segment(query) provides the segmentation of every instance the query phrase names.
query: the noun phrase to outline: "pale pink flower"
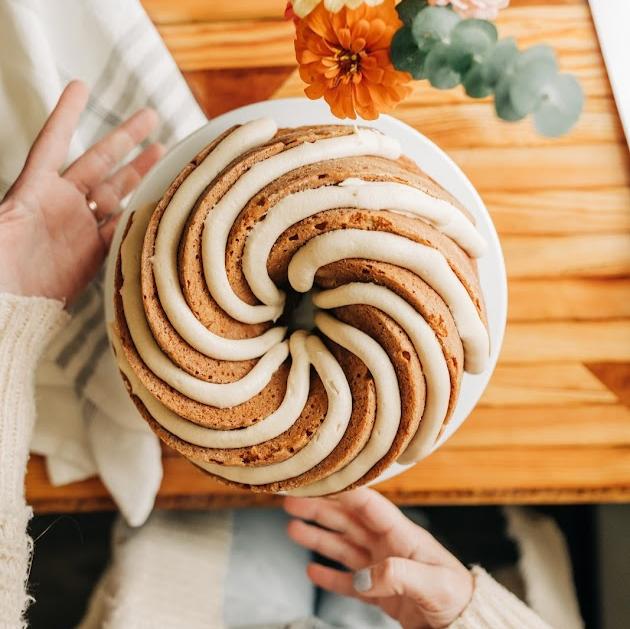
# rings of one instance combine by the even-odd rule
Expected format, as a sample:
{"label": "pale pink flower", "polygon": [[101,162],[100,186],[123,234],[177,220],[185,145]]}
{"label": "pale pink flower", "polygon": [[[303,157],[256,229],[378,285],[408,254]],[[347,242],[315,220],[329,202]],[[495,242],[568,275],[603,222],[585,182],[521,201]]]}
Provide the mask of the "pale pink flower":
{"label": "pale pink flower", "polygon": [[497,17],[499,10],[508,6],[510,0],[429,0],[429,4],[437,6],[444,6],[451,4],[456,12],[461,16],[465,18],[473,18],[493,20]]}

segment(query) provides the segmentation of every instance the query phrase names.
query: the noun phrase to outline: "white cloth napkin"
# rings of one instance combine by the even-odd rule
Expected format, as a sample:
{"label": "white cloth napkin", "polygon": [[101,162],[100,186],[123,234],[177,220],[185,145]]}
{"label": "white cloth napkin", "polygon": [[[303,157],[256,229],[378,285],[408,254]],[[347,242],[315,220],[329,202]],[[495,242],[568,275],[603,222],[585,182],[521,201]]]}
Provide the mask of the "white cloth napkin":
{"label": "white cloth napkin", "polygon": [[[170,146],[206,121],[155,28],[137,0],[0,0],[0,147],[0,200],[20,170],[30,145],[68,80],[76,77],[86,81],[92,93],[71,148],[70,161],[140,107],[150,105],[160,114],[161,126],[153,139]],[[99,474],[131,526],[141,525],[150,513],[162,476],[159,441],[134,411],[113,362],[105,331],[101,274],[71,308],[72,320],[50,345],[37,376],[38,418],[31,451],[45,455],[51,483],[64,484]]]}
{"label": "white cloth napkin", "polygon": [[612,87],[620,118],[623,125],[627,143],[630,149],[630,65],[628,61],[630,54],[630,49],[627,38],[627,28],[630,21],[630,2],[626,0],[589,0],[591,11],[607,68],[609,79]]}

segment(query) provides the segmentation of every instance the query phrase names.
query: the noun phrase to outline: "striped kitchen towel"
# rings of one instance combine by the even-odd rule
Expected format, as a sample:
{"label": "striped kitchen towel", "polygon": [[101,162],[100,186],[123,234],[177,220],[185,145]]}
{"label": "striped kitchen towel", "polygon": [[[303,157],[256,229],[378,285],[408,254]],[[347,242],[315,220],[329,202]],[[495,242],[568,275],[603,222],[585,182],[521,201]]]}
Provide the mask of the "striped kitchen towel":
{"label": "striped kitchen towel", "polygon": [[[55,0],[0,0],[0,145],[0,200],[18,173],[33,139],[68,81],[76,77],[86,82],[92,93],[71,147],[70,161],[140,107],[150,106],[157,110],[163,124],[149,141],[159,140],[168,147],[206,122],[204,117],[157,31],[137,0]],[[150,513],[162,474],[159,443],[134,411],[125,392],[110,353],[104,323],[101,273],[70,309],[73,318],[48,349],[37,376],[38,420],[31,450],[45,455],[51,482],[58,485],[99,474],[131,526],[141,524]]]}

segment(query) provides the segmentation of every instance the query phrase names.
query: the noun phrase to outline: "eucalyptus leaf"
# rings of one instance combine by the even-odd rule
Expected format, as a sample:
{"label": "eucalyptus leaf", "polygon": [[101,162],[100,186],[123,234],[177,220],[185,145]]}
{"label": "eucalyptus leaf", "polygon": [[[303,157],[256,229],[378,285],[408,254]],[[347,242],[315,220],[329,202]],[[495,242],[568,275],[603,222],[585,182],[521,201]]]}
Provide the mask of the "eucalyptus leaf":
{"label": "eucalyptus leaf", "polygon": [[405,25],[410,26],[418,13],[428,5],[427,0],[402,0],[396,7],[399,16]]}
{"label": "eucalyptus leaf", "polygon": [[545,136],[555,137],[564,134],[575,124],[582,110],[583,104],[583,91],[574,76],[566,74],[559,74],[546,87],[539,106],[534,112],[533,116],[536,129]]}
{"label": "eucalyptus leaf", "polygon": [[554,50],[549,45],[543,44],[538,44],[540,45],[533,46],[521,52],[519,56],[518,63],[520,66],[524,66],[531,62],[535,62],[540,63],[540,62],[552,64],[557,71],[557,67]]}
{"label": "eucalyptus leaf", "polygon": [[557,78],[557,64],[553,50],[546,46],[536,46],[521,53],[514,67],[514,74],[510,87],[511,102],[516,110],[524,115],[529,114],[537,108],[540,103],[543,92],[548,85]]}
{"label": "eucalyptus leaf", "polygon": [[412,24],[412,33],[414,38],[420,49],[428,51],[437,43],[446,41],[454,27],[460,20],[459,16],[451,10],[445,7],[429,6],[420,11],[415,17]]}
{"label": "eucalyptus leaf", "polygon": [[502,119],[508,121],[514,121],[521,120],[526,115],[515,109],[511,100],[510,89],[511,77],[507,75],[500,80],[495,89],[495,109],[498,116]]}
{"label": "eucalyptus leaf", "polygon": [[492,48],[497,38],[496,28],[490,23],[483,20],[467,19],[459,22],[454,28],[450,35],[449,62],[450,67],[461,74],[465,74],[475,62],[480,62]]}
{"label": "eucalyptus leaf", "polygon": [[507,38],[500,41],[489,53],[483,62],[481,71],[484,82],[492,86],[496,85],[500,80],[502,76],[511,73],[519,54],[516,42],[513,38]]}
{"label": "eucalyptus leaf", "polygon": [[426,74],[432,86],[441,89],[449,89],[454,87],[460,83],[461,77],[460,73],[452,69],[449,63],[449,45],[440,42],[433,46],[426,59],[425,66]]}
{"label": "eucalyptus leaf", "polygon": [[396,32],[393,38],[391,46],[391,57],[393,65],[399,70],[408,72],[412,75],[414,79],[422,79],[426,78],[425,68],[426,52],[419,49],[409,26],[404,26]]}
{"label": "eucalyptus leaf", "polygon": [[492,86],[485,82],[482,71],[483,67],[482,64],[475,63],[468,71],[465,75],[462,83],[467,95],[473,98],[482,98],[491,94],[493,90]]}
{"label": "eucalyptus leaf", "polygon": [[497,41],[498,36],[496,27],[492,23],[485,20],[475,19],[466,19],[461,21],[452,29],[450,41],[451,45],[460,45],[466,48],[475,55],[482,55],[488,51]]}

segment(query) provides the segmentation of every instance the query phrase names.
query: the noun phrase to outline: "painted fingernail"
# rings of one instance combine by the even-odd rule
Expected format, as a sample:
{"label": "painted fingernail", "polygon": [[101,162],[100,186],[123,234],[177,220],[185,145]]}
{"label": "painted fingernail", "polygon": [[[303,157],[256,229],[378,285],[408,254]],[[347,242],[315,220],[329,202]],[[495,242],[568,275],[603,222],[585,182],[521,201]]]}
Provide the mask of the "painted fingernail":
{"label": "painted fingernail", "polygon": [[361,592],[365,592],[369,591],[372,587],[372,581],[371,572],[370,568],[365,568],[355,572],[353,576],[353,586],[356,591]]}

